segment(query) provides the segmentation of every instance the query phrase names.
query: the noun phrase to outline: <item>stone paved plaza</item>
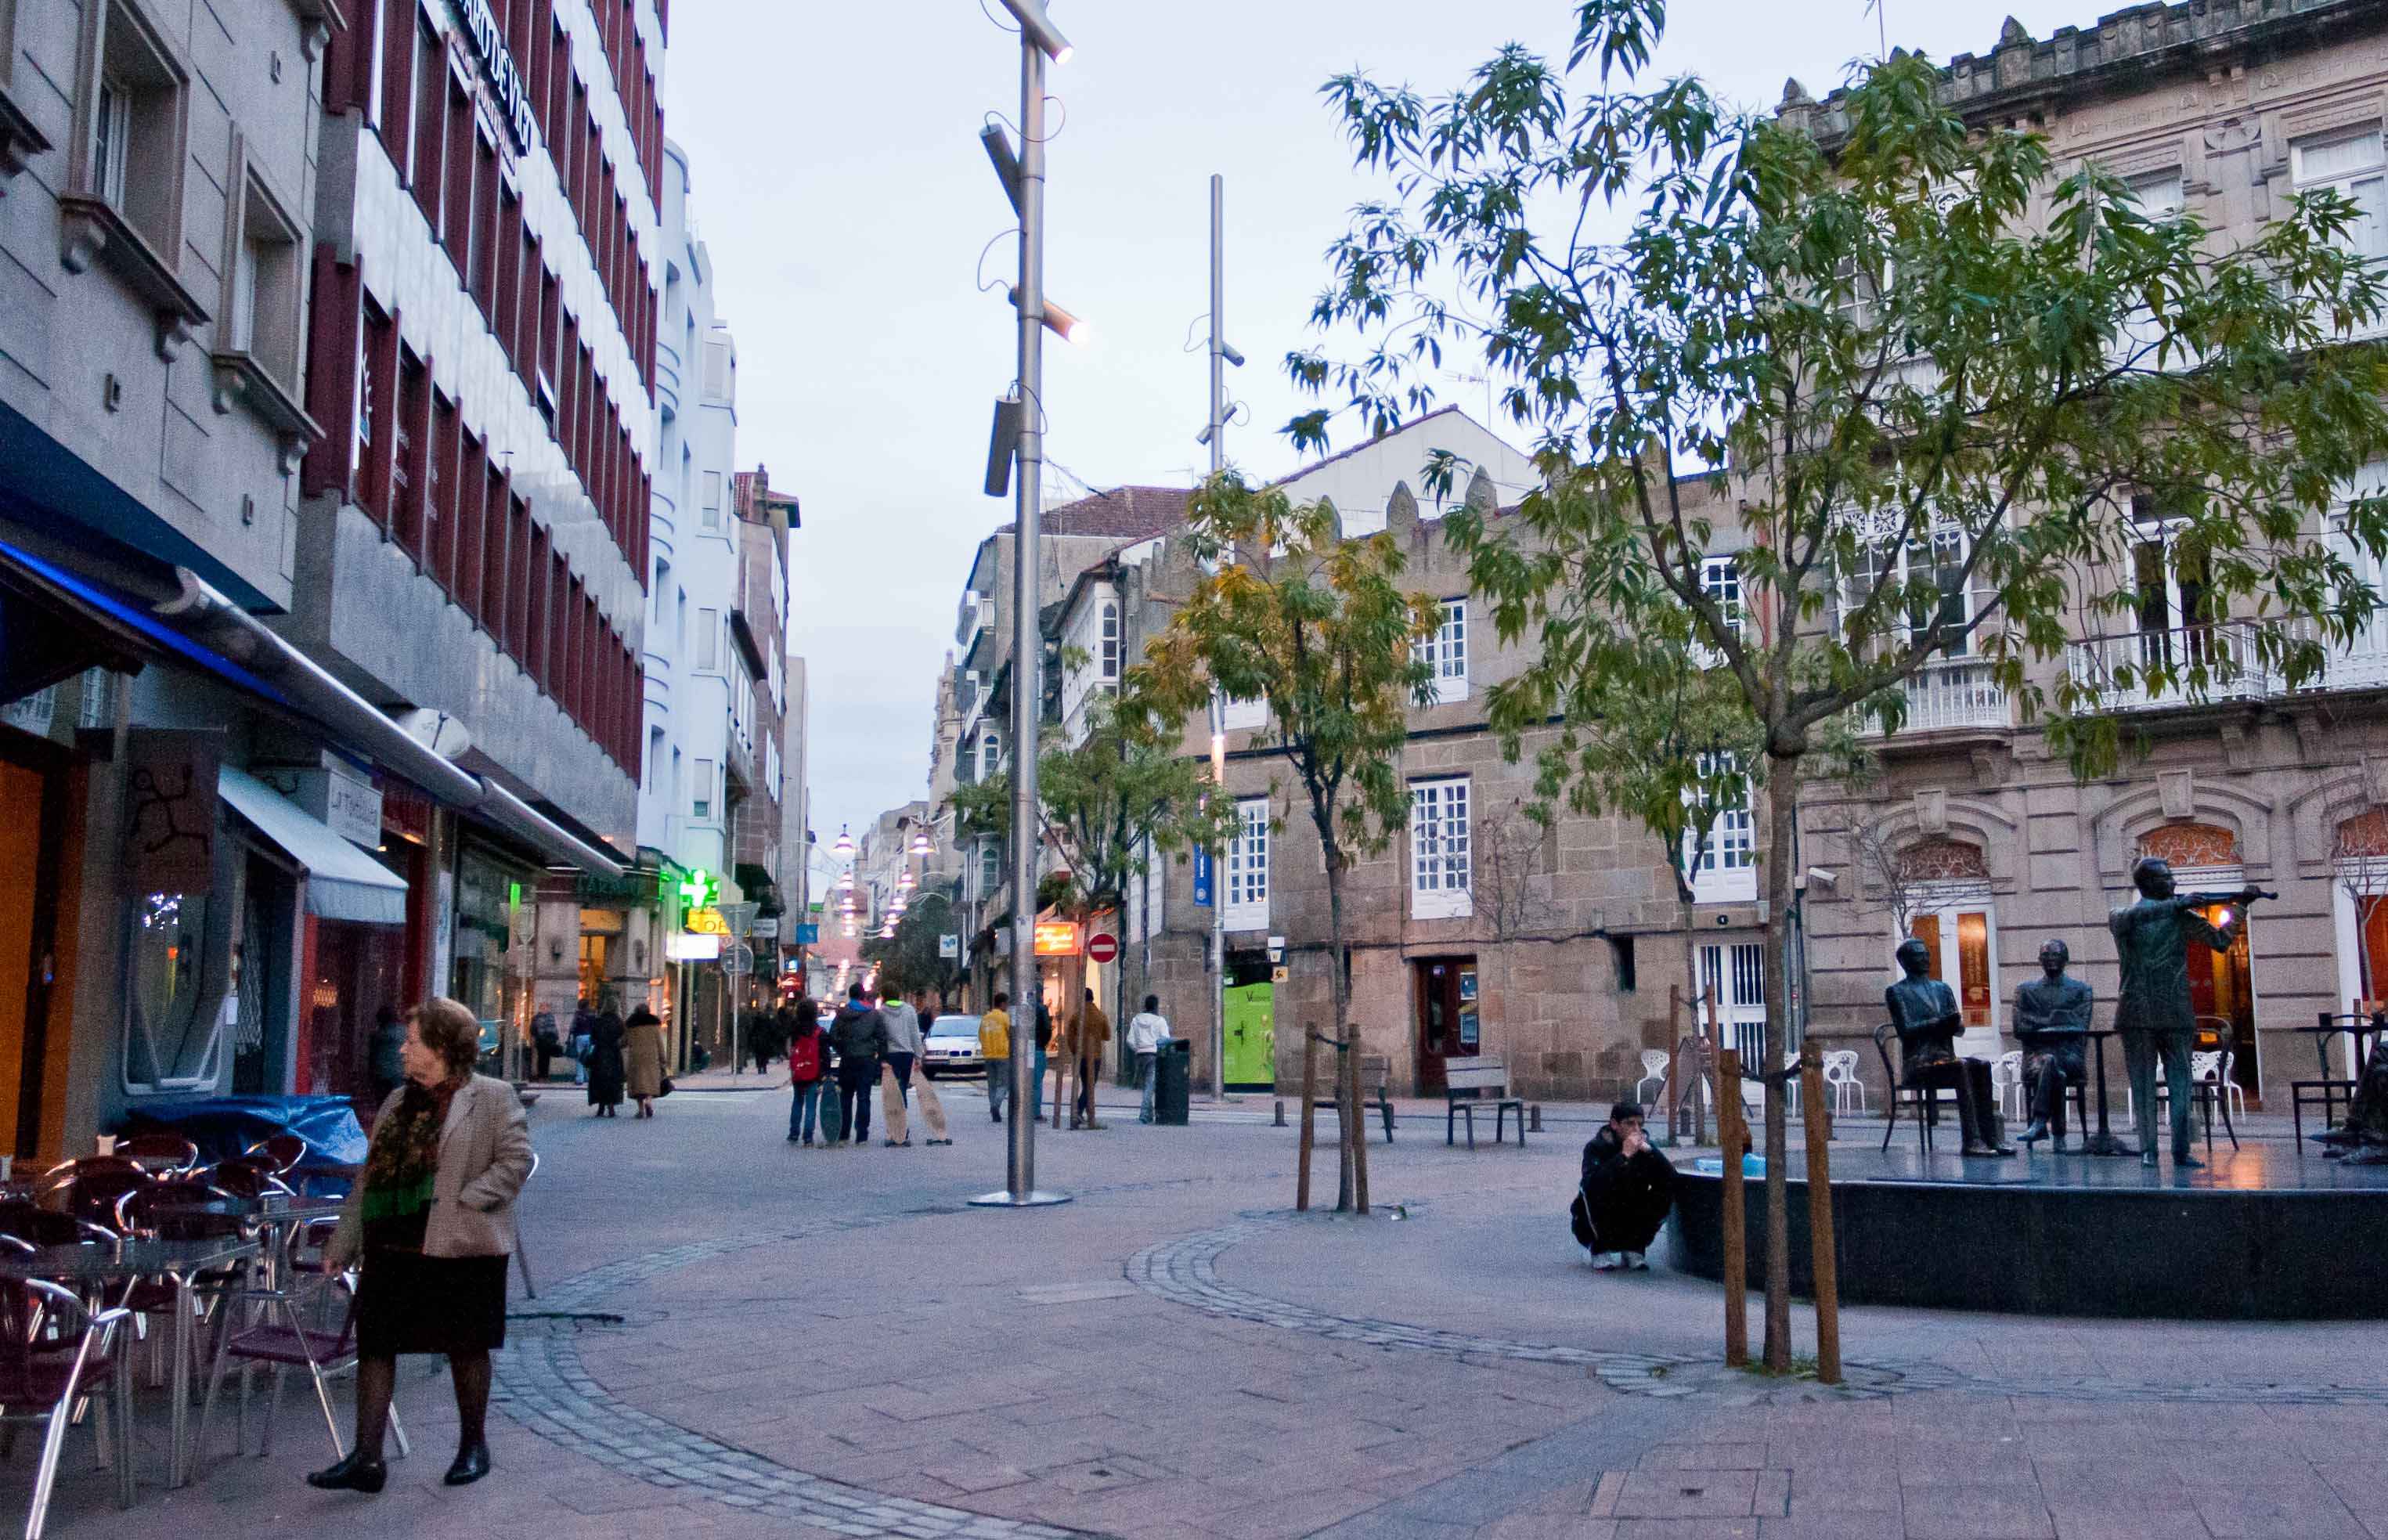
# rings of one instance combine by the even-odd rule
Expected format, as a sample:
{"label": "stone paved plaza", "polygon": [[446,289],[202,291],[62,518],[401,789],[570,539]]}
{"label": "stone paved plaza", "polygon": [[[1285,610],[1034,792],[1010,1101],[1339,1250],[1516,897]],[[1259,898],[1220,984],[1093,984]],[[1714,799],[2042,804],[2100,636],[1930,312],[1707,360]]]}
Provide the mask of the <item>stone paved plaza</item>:
{"label": "stone paved plaza", "polygon": [[[1042,1134],[1039,1177],[1076,1201],[1033,1214],[971,1210],[965,1199],[1001,1183],[1002,1144],[974,1088],[947,1086],[954,1147],[804,1151],[784,1144],[784,1092],[691,1088],[651,1123],[587,1120],[567,1093],[550,1093],[532,1115],[543,1165],[526,1200],[537,1300],[517,1295],[492,1428],[496,1477],[463,1492],[441,1487],[453,1416],[438,1370],[410,1362],[400,1400],[417,1449],[377,1499],[312,1493],[298,1477],[330,1457],[311,1396],[289,1386],[268,1459],[235,1457],[222,1418],[194,1487],[169,1494],[155,1484],[162,1406],[146,1396],[141,1500],[121,1513],[82,1433],[70,1445],[50,1534],[70,1539],[295,1533],[377,1535],[1030,1536],[1646,1537],[1907,1536],[1916,1540],[2388,1535],[2388,1327],[2060,1321],[1859,1308],[1844,1316],[1849,1382],[1836,1391],[1723,1369],[1716,1287],[1672,1274],[1593,1275],[1567,1237],[1564,1210],[1586,1123],[1556,1122],[1528,1148],[1447,1149],[1418,1116],[1371,1150],[1378,1218],[1290,1215],[1294,1133],[1267,1126],[1265,1101],[1199,1113],[1192,1128],[1142,1128],[1121,1108],[1102,1132]],[[21,1437],[0,1476],[19,1513],[34,1444]]]}

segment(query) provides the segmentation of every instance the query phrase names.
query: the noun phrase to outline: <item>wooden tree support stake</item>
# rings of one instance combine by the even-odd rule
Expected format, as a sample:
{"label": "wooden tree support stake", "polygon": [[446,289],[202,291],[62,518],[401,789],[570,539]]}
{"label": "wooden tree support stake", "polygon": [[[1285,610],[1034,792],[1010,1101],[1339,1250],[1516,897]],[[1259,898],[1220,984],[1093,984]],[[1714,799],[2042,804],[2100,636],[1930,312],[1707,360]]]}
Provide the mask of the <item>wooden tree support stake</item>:
{"label": "wooden tree support stake", "polygon": [[1830,1127],[1821,1053],[1813,1039],[1802,1043],[1799,1059],[1803,1101],[1813,1292],[1816,1319],[1819,1381],[1836,1385],[1842,1379],[1837,1296],[1836,1252],[1829,1174]]}
{"label": "wooden tree support stake", "polygon": [[1721,1240],[1725,1308],[1725,1361],[1729,1367],[1744,1367],[1748,1361],[1747,1329],[1747,1274],[1746,1246],[1746,1206],[1743,1159],[1747,1140],[1739,1090],[1740,1064],[1737,1051],[1722,1048],[1717,1053],[1718,1077],[1721,1087],[1718,1101],[1721,1165]]}
{"label": "wooden tree support stake", "polygon": [[1303,1055],[1297,1177],[1297,1212],[1306,1212],[1310,1205],[1311,1176],[1315,1138],[1315,1118],[1318,1039],[1315,1023],[1303,1023]]}

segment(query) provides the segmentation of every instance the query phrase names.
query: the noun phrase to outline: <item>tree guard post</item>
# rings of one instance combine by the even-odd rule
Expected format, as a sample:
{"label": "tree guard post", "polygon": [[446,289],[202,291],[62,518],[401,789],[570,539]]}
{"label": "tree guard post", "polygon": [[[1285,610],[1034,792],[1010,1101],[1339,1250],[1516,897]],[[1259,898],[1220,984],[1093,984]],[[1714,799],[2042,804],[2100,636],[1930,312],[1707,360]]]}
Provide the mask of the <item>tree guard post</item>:
{"label": "tree guard post", "polygon": [[1310,1205],[1311,1175],[1315,1137],[1315,1104],[1316,1079],[1318,1036],[1315,1023],[1305,1022],[1303,1025],[1303,1060],[1297,1176],[1297,1212],[1306,1212]]}
{"label": "tree guard post", "polygon": [[1813,1300],[1816,1314],[1817,1351],[1820,1382],[1835,1385],[1842,1381],[1838,1313],[1836,1252],[1829,1174],[1830,1121],[1825,1107],[1821,1050],[1811,1038],[1802,1042],[1798,1063],[1803,1098]]}
{"label": "tree guard post", "polygon": [[1735,1050],[1721,1049],[1717,1055],[1720,1082],[1733,1088],[1733,1095],[1718,1095],[1721,1169],[1721,1237],[1725,1311],[1725,1361],[1730,1368],[1748,1363],[1747,1299],[1746,1209],[1743,1156],[1747,1141],[1738,1090],[1741,1063]]}

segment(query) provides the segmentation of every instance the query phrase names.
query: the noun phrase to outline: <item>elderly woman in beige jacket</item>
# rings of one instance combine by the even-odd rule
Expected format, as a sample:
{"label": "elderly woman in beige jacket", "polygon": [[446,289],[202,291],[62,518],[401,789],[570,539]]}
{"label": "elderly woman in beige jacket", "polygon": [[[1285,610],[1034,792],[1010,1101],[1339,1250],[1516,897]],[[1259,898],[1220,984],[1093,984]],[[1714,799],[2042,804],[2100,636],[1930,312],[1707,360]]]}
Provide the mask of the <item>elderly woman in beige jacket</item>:
{"label": "elderly woman in beige jacket", "polygon": [[355,1443],[346,1458],[307,1478],[317,1488],[378,1493],[387,1482],[383,1445],[400,1353],[440,1353],[449,1357],[459,1412],[459,1452],[444,1478],[450,1486],[475,1483],[490,1469],[484,1425],[491,1381],[490,1352],[503,1343],[508,1263],[515,1243],[514,1203],[532,1165],[532,1152],[520,1100],[507,1082],[477,1075],[478,1025],[468,1007],[440,997],[409,1012],[401,1057],[407,1082],[385,1101],[376,1120],[364,1169],[349,1196],[325,1255],[333,1267],[362,1263],[354,1312],[358,1356]]}

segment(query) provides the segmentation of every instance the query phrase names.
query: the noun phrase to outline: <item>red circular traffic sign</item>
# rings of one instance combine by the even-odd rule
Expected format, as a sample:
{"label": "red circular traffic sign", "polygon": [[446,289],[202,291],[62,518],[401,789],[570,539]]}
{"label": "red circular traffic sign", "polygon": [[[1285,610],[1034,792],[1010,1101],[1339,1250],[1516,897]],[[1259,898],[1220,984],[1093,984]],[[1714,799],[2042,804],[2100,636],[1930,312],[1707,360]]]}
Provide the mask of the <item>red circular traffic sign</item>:
{"label": "red circular traffic sign", "polygon": [[1118,956],[1119,945],[1116,937],[1109,934],[1099,933],[1090,937],[1086,946],[1086,955],[1092,961],[1099,963],[1108,963]]}

